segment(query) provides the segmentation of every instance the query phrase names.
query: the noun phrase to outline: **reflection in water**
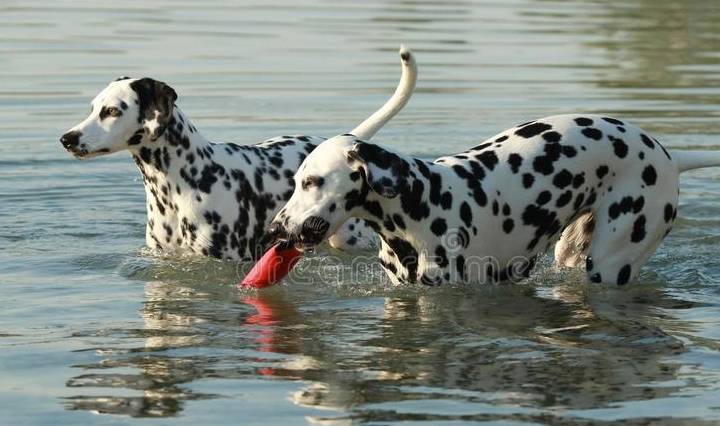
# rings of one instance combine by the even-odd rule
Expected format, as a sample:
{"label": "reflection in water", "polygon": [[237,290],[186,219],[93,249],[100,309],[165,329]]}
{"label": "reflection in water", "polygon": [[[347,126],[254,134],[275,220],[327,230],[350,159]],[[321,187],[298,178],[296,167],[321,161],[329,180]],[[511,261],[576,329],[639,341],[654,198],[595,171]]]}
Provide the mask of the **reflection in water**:
{"label": "reflection in water", "polygon": [[[142,396],[77,395],[68,399],[67,406],[71,409],[89,410],[101,413],[129,415],[135,417],[159,417],[172,416],[178,413],[186,400],[211,397],[207,395],[196,394],[180,386],[207,375],[208,360],[201,356],[177,357],[166,353],[183,348],[199,347],[208,343],[208,339],[195,328],[200,327],[206,322],[193,310],[192,300],[195,291],[177,284],[167,285],[157,282],[148,282],[145,287],[146,300],[140,313],[144,322],[144,329],[108,330],[104,333],[110,336],[144,342],[140,347],[101,347],[92,349],[105,358],[100,363],[75,366],[84,370],[100,372],[77,375],[66,382],[69,387],[91,387],[127,389],[142,392]],[[106,373],[107,370],[129,371],[124,373]]]}
{"label": "reflection in water", "polygon": [[705,86],[712,82],[705,80],[713,76],[717,83],[716,73],[702,72],[704,66],[717,64],[717,60],[709,53],[718,51],[718,37],[710,30],[720,28],[720,13],[716,3],[700,0],[639,0],[631,2],[613,3],[598,2],[602,7],[596,28],[601,37],[589,45],[603,49],[618,72],[601,83],[610,87],[636,88],[641,87],[674,88]]}
{"label": "reflection in water", "polygon": [[[683,351],[682,343],[661,331],[662,322],[671,320],[656,313],[657,306],[674,306],[678,303],[650,287],[620,294],[602,292],[589,293],[577,282],[556,288],[513,286],[482,290],[459,288],[431,291],[407,289],[359,301],[355,296],[331,294],[337,290],[300,284],[249,294],[240,294],[229,288],[180,285],[176,282],[149,282],[145,288],[146,300],[140,312],[145,326],[138,330],[105,330],[105,337],[117,343],[92,349],[104,359],[98,363],[74,366],[83,371],[66,382],[79,392],[67,400],[67,408],[142,417],[176,416],[190,399],[228,397],[192,392],[191,382],[211,378],[300,380],[301,387],[290,396],[296,405],[332,410],[354,419],[403,420],[392,404],[439,399],[501,407],[503,412],[490,418],[521,419],[540,415],[529,408],[590,409],[622,401],[643,400],[669,395],[675,391],[678,365],[672,362],[673,355]],[[426,409],[418,408],[413,417],[453,419],[454,415],[437,416],[431,402]],[[136,337],[141,344],[129,348],[115,340]],[[95,388],[113,388],[99,396]],[[316,421],[336,419],[319,414]],[[317,302],[309,309],[306,300]]]}
{"label": "reflection in water", "polygon": [[[570,13],[557,18],[539,11],[536,16],[548,17],[559,26],[579,35],[585,33],[593,35],[585,38],[584,45],[591,49],[598,49],[608,60],[609,66],[597,67],[593,84],[608,90],[619,99],[607,106],[612,113],[647,121],[648,130],[677,134],[697,133],[712,134],[720,132],[720,122],[717,118],[717,107],[720,103],[720,79],[717,72],[719,41],[717,31],[720,26],[720,12],[717,2],[701,0],[637,0],[629,2],[610,2],[594,0],[578,0],[571,2],[585,7],[569,9]],[[581,31],[577,26],[579,21],[586,27]]]}

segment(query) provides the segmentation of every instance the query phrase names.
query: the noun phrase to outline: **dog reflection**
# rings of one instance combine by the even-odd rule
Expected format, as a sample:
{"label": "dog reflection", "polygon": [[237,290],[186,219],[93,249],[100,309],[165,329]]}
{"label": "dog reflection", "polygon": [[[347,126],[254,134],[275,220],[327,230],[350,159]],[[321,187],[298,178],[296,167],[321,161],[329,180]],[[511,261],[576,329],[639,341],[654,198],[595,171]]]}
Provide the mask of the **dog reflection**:
{"label": "dog reflection", "polygon": [[[188,384],[207,378],[248,379],[273,378],[298,382],[299,389],[288,396],[294,404],[341,413],[362,411],[363,405],[390,401],[445,398],[539,407],[560,406],[578,409],[602,406],[617,401],[640,400],[665,396],[677,390],[673,387],[655,387],[648,384],[675,380],[680,364],[663,362],[684,349],[678,341],[662,332],[664,318],[653,313],[658,305],[675,303],[660,292],[628,293],[617,296],[587,294],[584,286],[555,286],[552,290],[525,286],[494,287],[481,292],[455,288],[436,291],[363,298],[358,304],[353,298],[336,297],[328,304],[312,295],[290,293],[283,288],[243,295],[231,288],[154,282],[146,284],[146,300],[140,312],[143,322],[142,328],[105,331],[103,335],[92,338],[105,341],[93,349],[100,359],[97,363],[74,366],[83,372],[67,381],[67,387],[94,389],[65,400],[69,409],[143,417],[163,417],[179,415],[187,401],[217,396],[192,390]],[[113,391],[98,392],[96,388],[132,390],[132,397]],[[141,345],[128,348],[129,337],[143,341]],[[325,422],[334,419],[317,416],[307,420]]]}

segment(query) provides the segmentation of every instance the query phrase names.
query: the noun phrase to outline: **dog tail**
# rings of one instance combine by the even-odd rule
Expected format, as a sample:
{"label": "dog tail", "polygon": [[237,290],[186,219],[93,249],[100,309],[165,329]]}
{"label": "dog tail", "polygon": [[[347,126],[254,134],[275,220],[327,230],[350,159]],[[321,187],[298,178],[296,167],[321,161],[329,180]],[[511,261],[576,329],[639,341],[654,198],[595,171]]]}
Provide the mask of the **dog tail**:
{"label": "dog tail", "polygon": [[414,56],[403,44],[399,51],[401,59],[402,73],[399,84],[391,98],[379,109],[350,132],[353,135],[362,140],[368,140],[406,105],[414,90],[417,78],[417,67]]}
{"label": "dog tail", "polygon": [[671,150],[670,154],[679,171],[682,172],[694,169],[709,167],[720,166],[720,151],[697,151],[675,150]]}

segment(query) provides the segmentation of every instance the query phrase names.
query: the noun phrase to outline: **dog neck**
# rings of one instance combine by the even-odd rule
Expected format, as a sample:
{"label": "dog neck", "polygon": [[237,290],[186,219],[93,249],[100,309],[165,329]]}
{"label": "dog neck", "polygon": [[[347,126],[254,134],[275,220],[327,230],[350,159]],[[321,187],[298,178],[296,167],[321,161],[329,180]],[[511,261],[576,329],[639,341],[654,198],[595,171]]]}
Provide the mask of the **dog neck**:
{"label": "dog neck", "polygon": [[445,167],[410,157],[402,157],[409,165],[410,173],[404,177],[398,188],[397,196],[390,198],[379,195],[365,186],[352,214],[363,219],[379,234],[383,244],[379,254],[381,262],[394,282],[416,282],[421,280],[424,271],[429,265],[428,259],[433,257],[435,253],[428,253],[429,247],[433,247],[437,244],[426,242],[421,236],[426,235],[431,208],[444,205],[449,208],[452,203],[452,194],[442,188],[440,176],[448,173]]}
{"label": "dog neck", "polygon": [[177,230],[180,225],[178,215],[180,208],[194,211],[193,206],[202,202],[201,191],[197,191],[204,185],[203,171],[209,164],[213,164],[214,151],[211,143],[205,139],[180,109],[176,107],[167,127],[160,137],[153,142],[145,135],[141,143],[130,147],[130,151],[136,164],[142,175],[146,194],[148,238],[154,239],[155,246],[161,247],[170,241],[164,241],[172,234],[171,229]]}
{"label": "dog neck", "polygon": [[[143,176],[147,178],[158,178],[171,172],[173,168],[173,160],[184,156],[189,157],[187,162],[192,164],[196,156],[202,159],[213,156],[210,142],[205,139],[191,122],[184,115],[180,109],[176,107],[170,120],[165,130],[157,140],[151,140],[147,135],[143,135],[141,143],[130,147],[130,151]],[[175,166],[179,165],[177,160]]]}

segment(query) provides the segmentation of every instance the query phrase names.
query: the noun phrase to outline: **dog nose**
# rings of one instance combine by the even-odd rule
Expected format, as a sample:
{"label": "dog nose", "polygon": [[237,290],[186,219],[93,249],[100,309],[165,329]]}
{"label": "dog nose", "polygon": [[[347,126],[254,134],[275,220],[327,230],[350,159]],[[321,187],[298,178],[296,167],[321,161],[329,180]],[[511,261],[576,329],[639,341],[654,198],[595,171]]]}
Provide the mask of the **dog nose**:
{"label": "dog nose", "polygon": [[78,146],[80,137],[82,133],[78,131],[70,131],[61,136],[60,141],[63,146],[67,149],[73,148]]}
{"label": "dog nose", "polygon": [[330,225],[328,221],[318,216],[311,216],[305,220],[302,225],[300,235],[301,242],[312,244],[316,244],[320,242],[328,231]]}

